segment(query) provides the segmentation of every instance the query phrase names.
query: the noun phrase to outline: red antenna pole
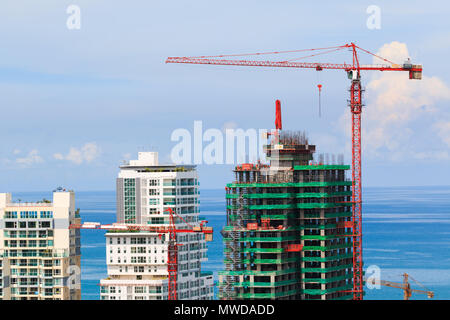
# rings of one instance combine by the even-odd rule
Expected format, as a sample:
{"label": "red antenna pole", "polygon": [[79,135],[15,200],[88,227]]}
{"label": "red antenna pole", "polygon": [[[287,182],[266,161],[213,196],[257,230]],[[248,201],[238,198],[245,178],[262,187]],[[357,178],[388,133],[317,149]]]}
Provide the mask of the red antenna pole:
{"label": "red antenna pole", "polygon": [[276,113],[275,122],[275,126],[277,130],[282,130],[282,126],[281,109],[281,104],[280,100],[276,100]]}

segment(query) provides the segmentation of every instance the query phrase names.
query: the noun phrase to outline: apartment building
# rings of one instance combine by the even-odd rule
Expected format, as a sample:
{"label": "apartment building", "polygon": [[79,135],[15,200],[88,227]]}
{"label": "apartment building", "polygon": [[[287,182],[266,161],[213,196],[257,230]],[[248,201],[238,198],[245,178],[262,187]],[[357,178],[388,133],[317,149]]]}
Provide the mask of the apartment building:
{"label": "apartment building", "polygon": [[[199,183],[195,166],[159,165],[157,152],[140,152],[137,160],[132,160],[121,166],[117,182],[117,223],[153,226],[169,226],[170,216],[166,209],[170,208],[184,219],[175,220],[177,229],[187,228],[186,222],[193,227],[199,226]],[[101,300],[164,300],[168,298],[168,242],[169,234],[161,234],[145,231],[108,231],[106,235],[106,249],[108,277],[101,280]],[[213,277],[211,272],[202,272],[200,263],[207,260],[207,246],[203,233],[177,233],[178,253],[178,270],[177,285],[178,299],[205,300],[213,298]]]}
{"label": "apartment building", "polygon": [[80,223],[79,211],[75,209],[75,194],[71,191],[66,191],[60,188],[53,193],[53,201],[43,200],[35,203],[13,202],[11,193],[0,193],[0,299],[10,300],[81,300],[80,279],[80,230],[69,229],[70,224]]}

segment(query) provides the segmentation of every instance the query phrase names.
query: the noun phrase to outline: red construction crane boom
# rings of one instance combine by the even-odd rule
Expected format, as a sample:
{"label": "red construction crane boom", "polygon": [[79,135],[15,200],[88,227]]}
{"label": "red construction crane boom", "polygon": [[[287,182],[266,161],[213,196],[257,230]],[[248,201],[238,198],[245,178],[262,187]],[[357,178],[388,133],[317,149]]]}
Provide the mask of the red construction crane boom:
{"label": "red construction crane boom", "polygon": [[[168,226],[150,226],[135,224],[125,224],[115,223],[108,225],[101,225],[100,223],[92,222],[86,222],[82,224],[71,224],[68,229],[91,229],[104,230],[127,231],[147,231],[157,233],[160,235],[169,233],[168,250],[168,300],[177,300],[177,295],[178,249],[179,244],[177,244],[176,233],[201,233],[205,234],[205,241],[212,241],[213,231],[212,227],[207,227],[203,225],[208,221],[201,221],[199,226],[192,226],[170,208],[169,208],[164,211],[169,212],[170,218],[170,222]],[[176,229],[175,220],[174,216],[176,216],[182,220],[189,228],[187,229]]]}
{"label": "red construction crane boom", "polygon": [[[410,79],[422,79],[422,65],[412,65],[409,60],[403,64],[396,64],[386,59],[359,47],[353,43],[343,45],[324,48],[258,53],[226,55],[189,57],[168,57],[166,63],[204,64],[217,65],[244,66],[271,67],[294,68],[311,68],[321,72],[324,69],[334,69],[345,70],[351,80],[349,105],[352,116],[352,194],[352,212],[353,258],[353,298],[356,300],[363,300],[363,273],[362,250],[362,194],[361,171],[361,115],[363,103],[362,102],[361,71],[408,71]],[[352,63],[348,64],[299,62],[294,61],[341,50],[347,48],[352,51]],[[299,58],[281,61],[243,60],[239,60],[231,57],[254,56],[294,53],[300,52],[311,52],[311,54]],[[361,65],[359,61],[358,50],[371,55],[385,62],[387,64],[375,64]]]}

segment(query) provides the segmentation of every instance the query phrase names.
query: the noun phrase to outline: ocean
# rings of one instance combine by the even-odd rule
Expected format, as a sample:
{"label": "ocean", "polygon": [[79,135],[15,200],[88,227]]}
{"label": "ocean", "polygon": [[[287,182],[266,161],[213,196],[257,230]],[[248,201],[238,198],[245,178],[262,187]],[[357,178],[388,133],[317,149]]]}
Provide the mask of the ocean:
{"label": "ocean", "polygon": [[[371,188],[367,187],[363,191],[363,256],[365,268],[372,266],[380,268],[381,279],[396,282],[402,282],[402,274],[406,272],[421,284],[435,293],[435,299],[450,299],[450,216],[450,187],[403,187]],[[94,230],[81,230],[81,239],[82,299],[99,300],[99,280],[107,275],[106,271],[104,231]],[[217,280],[217,272],[223,268],[222,257],[223,247],[220,231],[225,222],[225,190],[201,190],[200,201],[201,215],[206,218],[214,229],[214,241],[209,243],[208,262],[203,263],[203,271],[213,271]],[[115,191],[96,192],[76,192],[76,207],[80,209],[82,221],[98,222],[107,224],[115,222]],[[366,289],[365,300],[399,300],[403,298],[402,289],[383,287],[379,289]],[[51,199],[51,192],[26,192],[13,194],[14,200],[35,201],[44,198]],[[427,299],[426,295],[413,293],[412,299]],[[424,289],[420,285],[411,280],[413,289]]]}

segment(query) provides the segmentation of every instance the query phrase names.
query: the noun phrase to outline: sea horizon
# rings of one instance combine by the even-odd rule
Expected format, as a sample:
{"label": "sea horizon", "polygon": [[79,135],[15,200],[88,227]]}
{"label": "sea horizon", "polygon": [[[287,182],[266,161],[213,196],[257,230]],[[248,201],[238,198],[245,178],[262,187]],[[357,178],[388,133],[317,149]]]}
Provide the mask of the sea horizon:
{"label": "sea horizon", "polygon": [[[447,249],[450,243],[450,186],[406,186],[402,187],[363,187],[363,251],[364,267],[377,266],[381,269],[381,279],[396,282],[402,282],[401,274],[406,272],[423,285],[435,292],[435,299],[450,299],[450,253]],[[82,299],[99,300],[99,280],[107,276],[106,269],[104,231],[92,230],[81,230]],[[216,281],[218,271],[223,268],[223,248],[220,230],[226,222],[225,189],[201,189],[200,198],[200,215],[205,217],[214,229],[214,240],[208,244],[208,261],[202,264],[203,271],[212,271]],[[76,207],[80,209],[82,220],[107,224],[115,222],[116,203],[115,190],[104,190],[100,191],[75,191],[76,199]],[[403,298],[403,290],[381,287],[381,289],[366,290],[365,299],[388,299],[398,300]],[[12,192],[13,200],[34,201],[44,198],[51,199],[51,191],[43,192],[33,191],[29,192]],[[413,294],[412,299],[428,299],[423,295]],[[412,287],[422,289],[413,282]]]}

